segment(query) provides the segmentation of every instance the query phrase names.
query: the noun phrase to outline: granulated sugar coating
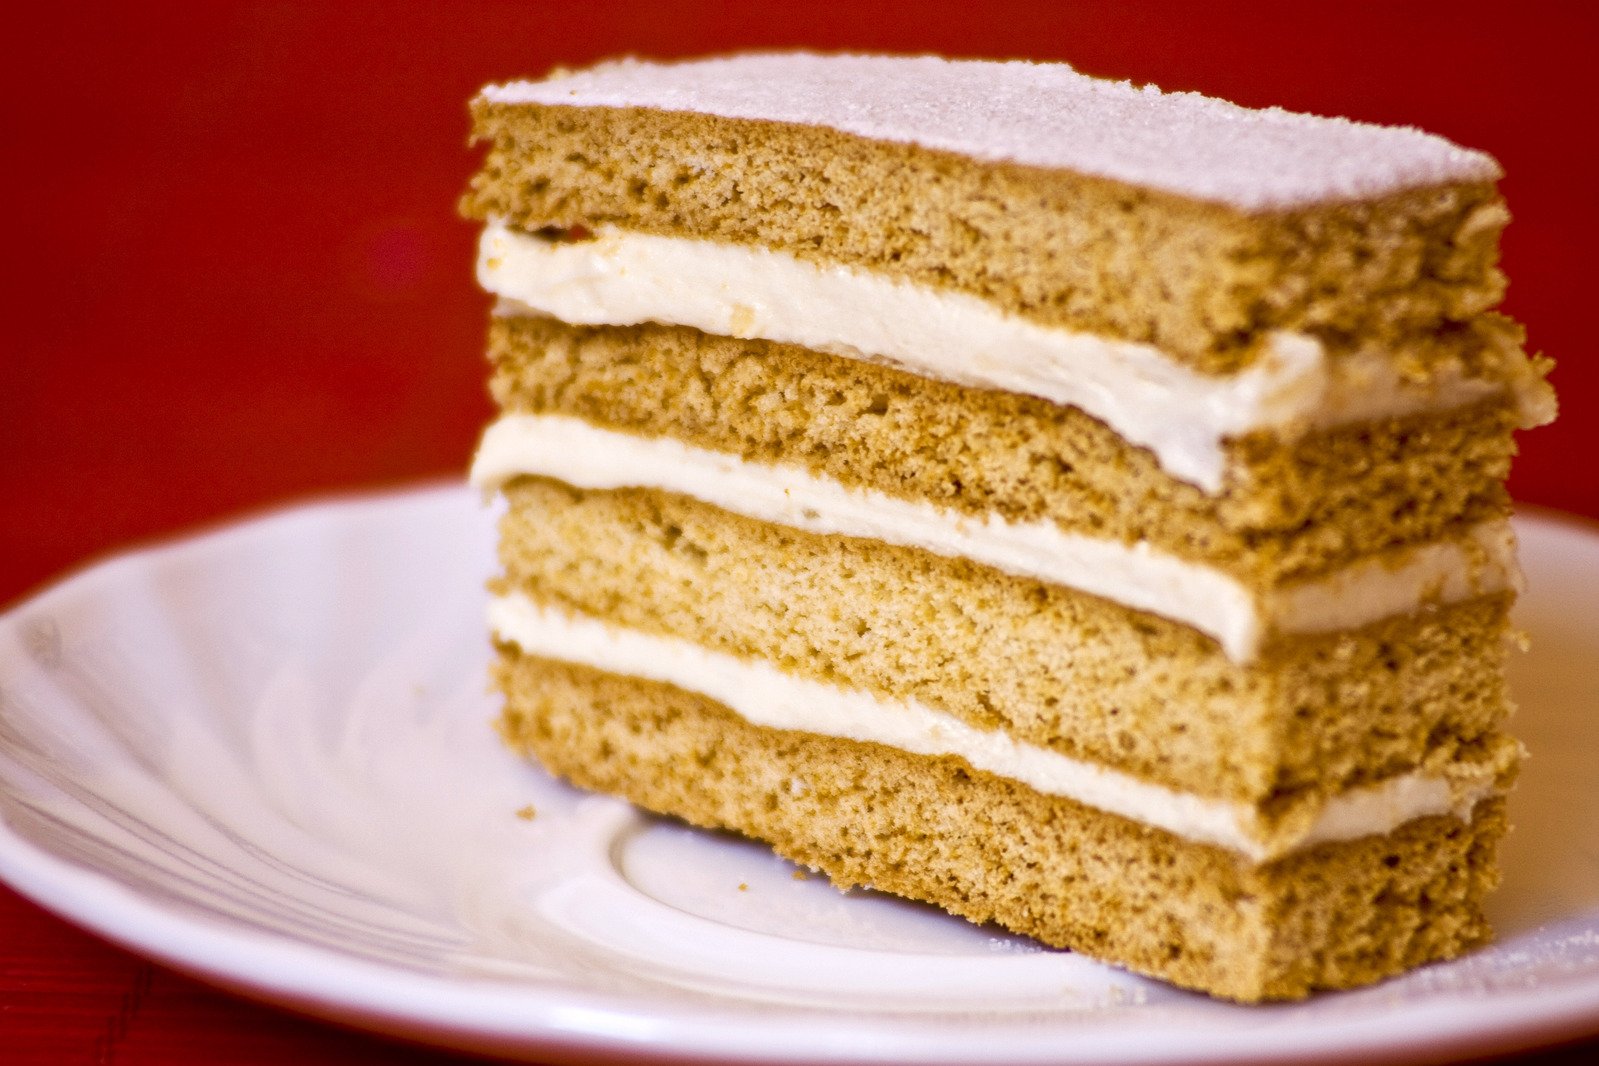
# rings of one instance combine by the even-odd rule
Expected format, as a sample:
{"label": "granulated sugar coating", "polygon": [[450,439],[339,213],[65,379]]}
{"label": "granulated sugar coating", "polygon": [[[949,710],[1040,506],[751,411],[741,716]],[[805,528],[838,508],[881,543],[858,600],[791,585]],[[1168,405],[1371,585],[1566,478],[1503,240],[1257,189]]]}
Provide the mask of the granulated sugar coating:
{"label": "granulated sugar coating", "polygon": [[1375,197],[1406,189],[1453,182],[1495,181],[1501,173],[1492,157],[1412,128],[1379,126],[1272,109],[1253,110],[1193,93],[1175,93],[1082,75],[1065,64],[948,60],[934,57],[844,56],[788,53],[747,55],[671,64],[623,60],[542,82],[517,81],[485,90],[490,102],[656,109],[827,127],[865,137],[956,152],[978,159],[1070,170],[1256,211]]}

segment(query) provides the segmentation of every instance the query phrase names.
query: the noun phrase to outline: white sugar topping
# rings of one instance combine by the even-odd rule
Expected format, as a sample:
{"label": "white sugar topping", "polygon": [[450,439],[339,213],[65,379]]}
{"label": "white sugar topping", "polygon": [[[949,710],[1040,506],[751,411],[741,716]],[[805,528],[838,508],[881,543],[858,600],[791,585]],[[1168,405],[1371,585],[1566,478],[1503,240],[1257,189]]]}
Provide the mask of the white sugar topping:
{"label": "white sugar topping", "polygon": [[1413,128],[1380,126],[1269,109],[1253,110],[1193,93],[1175,93],[1082,75],[1063,64],[946,60],[941,58],[774,53],[663,64],[624,60],[538,82],[519,81],[485,88],[484,97],[496,103],[647,108],[829,127],[860,136],[956,152],[979,159],[1071,170],[1230,205],[1250,211],[1373,197],[1408,188],[1455,181],[1496,180],[1501,172],[1492,157]]}

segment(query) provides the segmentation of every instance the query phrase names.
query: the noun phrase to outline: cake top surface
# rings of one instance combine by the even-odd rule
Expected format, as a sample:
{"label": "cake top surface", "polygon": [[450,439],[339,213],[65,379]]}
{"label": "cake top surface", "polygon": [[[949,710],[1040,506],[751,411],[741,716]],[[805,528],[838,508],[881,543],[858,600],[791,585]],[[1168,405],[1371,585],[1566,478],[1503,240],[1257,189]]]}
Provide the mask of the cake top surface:
{"label": "cake top surface", "polygon": [[1501,172],[1492,157],[1413,128],[1382,126],[1271,109],[1254,110],[1202,95],[1091,77],[1058,63],[951,60],[928,56],[827,55],[795,52],[749,54],[673,63],[621,60],[544,79],[489,86],[483,96],[492,103],[644,108],[827,127],[872,139],[921,145],[983,160],[1069,170],[1255,211],[1371,198],[1409,188],[1454,182],[1496,180]]}

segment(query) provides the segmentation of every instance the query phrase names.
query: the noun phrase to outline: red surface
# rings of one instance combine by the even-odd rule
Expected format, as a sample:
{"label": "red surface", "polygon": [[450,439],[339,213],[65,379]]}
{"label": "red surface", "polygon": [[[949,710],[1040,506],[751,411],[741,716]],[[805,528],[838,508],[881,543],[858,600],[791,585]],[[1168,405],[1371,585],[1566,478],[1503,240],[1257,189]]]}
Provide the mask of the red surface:
{"label": "red surface", "polygon": [[[625,52],[677,56],[752,46],[809,46],[1071,59],[1082,69],[1266,104],[1424,126],[1498,155],[1509,174],[1503,186],[1516,218],[1504,242],[1510,312],[1527,323],[1533,346],[1558,358],[1563,420],[1526,437],[1512,486],[1519,498],[1599,518],[1598,368],[1590,355],[1590,259],[1599,239],[1594,175],[1599,4],[1157,2],[840,4],[815,7],[746,3],[250,3],[33,6],[7,18],[0,102],[6,151],[6,366],[0,381],[0,605],[55,575],[124,545],[291,499],[462,471],[486,408],[478,352],[487,301],[470,284],[472,229],[454,218],[453,202],[470,169],[464,102],[482,82]],[[404,1061],[410,1051],[231,999],[106,947],[0,890],[0,1062]],[[1597,1043],[1538,1061],[1582,1061],[1599,1052]]]}

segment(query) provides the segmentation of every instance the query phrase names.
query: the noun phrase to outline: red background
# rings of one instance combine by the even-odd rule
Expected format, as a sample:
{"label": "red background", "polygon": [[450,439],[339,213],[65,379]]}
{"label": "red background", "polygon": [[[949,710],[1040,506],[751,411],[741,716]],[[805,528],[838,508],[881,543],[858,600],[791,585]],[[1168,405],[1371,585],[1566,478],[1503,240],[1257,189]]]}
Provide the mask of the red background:
{"label": "red background", "polygon": [[[466,146],[465,101],[481,83],[622,53],[685,55],[755,46],[800,46],[1066,59],[1085,70],[1268,105],[1423,126],[1497,155],[1509,173],[1502,186],[1515,217],[1504,244],[1510,312],[1528,325],[1532,346],[1557,358],[1562,421],[1526,436],[1511,487],[1521,500],[1599,518],[1599,435],[1593,417],[1599,374],[1588,355],[1591,263],[1599,237],[1594,175],[1599,4],[1293,3],[1235,0],[1037,4],[934,0],[916,4],[562,3],[234,2],[205,4],[37,5],[8,16],[0,104],[6,149],[5,360],[0,375],[0,606],[57,574],[127,544],[307,496],[461,474],[487,409],[479,353],[487,302],[470,281],[473,233],[452,208],[475,157]],[[214,994],[79,934],[0,888],[0,1058],[12,1061],[387,1061],[411,1053]]]}

